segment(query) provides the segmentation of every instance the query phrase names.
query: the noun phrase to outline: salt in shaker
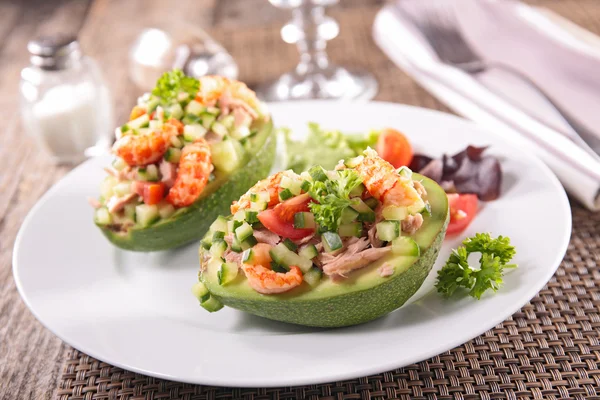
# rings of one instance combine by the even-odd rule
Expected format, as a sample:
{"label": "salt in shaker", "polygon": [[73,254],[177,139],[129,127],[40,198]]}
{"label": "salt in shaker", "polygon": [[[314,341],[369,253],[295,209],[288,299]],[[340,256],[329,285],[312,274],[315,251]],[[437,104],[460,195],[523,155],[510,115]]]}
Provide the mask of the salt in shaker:
{"label": "salt in shaker", "polygon": [[77,163],[88,157],[105,153],[110,145],[112,128],[114,124],[111,97],[96,62],[83,54],[75,37],[69,36],[43,37],[30,41],[27,47],[31,55],[30,65],[21,71],[20,93],[21,101],[21,113],[26,131],[35,138],[44,149],[59,163]]}

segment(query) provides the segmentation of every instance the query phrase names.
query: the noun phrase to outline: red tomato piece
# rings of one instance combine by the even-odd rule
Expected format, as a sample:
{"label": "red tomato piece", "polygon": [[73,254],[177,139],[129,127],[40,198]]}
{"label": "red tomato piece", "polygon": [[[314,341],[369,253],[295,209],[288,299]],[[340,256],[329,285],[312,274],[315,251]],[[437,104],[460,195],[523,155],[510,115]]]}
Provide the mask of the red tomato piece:
{"label": "red tomato piece", "polygon": [[309,206],[311,199],[310,195],[307,193],[305,193],[300,195],[293,197],[275,206],[274,210],[280,219],[285,222],[293,222],[295,214],[301,212],[306,212],[310,211]]}
{"label": "red tomato piece", "polygon": [[150,205],[158,204],[165,196],[165,184],[161,182],[145,182],[135,181],[132,186],[132,190],[137,194],[141,196],[145,204]]}
{"label": "red tomato piece", "polygon": [[268,209],[259,213],[258,216],[259,221],[270,231],[282,237],[291,239],[292,240],[298,240],[312,234],[315,230],[311,229],[295,229],[292,221],[282,221],[279,217],[275,209]]}
{"label": "red tomato piece", "polygon": [[413,151],[409,141],[402,133],[394,129],[386,128],[380,134],[376,146],[376,150],[380,157],[392,164],[396,168],[403,166],[407,166],[411,163],[413,156]]}
{"label": "red tomato piece", "polygon": [[471,223],[477,212],[478,202],[477,196],[473,194],[447,194],[450,210],[450,221],[447,230],[448,235],[461,232]]}

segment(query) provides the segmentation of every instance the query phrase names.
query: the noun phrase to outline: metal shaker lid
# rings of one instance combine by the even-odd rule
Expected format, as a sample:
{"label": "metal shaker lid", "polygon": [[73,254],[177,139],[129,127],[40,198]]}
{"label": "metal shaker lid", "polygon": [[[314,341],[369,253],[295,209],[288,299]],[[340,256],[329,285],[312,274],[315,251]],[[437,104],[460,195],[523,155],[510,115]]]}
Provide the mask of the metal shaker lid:
{"label": "metal shaker lid", "polygon": [[76,37],[72,35],[56,35],[54,36],[46,36],[37,38],[32,40],[27,44],[27,48],[31,55],[30,60],[33,65],[48,70],[60,70],[68,68],[74,61],[81,59],[81,51]]}

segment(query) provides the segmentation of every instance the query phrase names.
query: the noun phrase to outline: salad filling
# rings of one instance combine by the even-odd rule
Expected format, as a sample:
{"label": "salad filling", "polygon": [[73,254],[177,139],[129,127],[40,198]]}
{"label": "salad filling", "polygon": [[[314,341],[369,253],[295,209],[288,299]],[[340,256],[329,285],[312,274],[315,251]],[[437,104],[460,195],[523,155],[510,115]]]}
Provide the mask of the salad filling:
{"label": "salad filling", "polygon": [[254,93],[244,83],[217,76],[206,76],[199,79],[185,76],[181,71],[176,70],[166,73],[159,79],[153,91],[139,98],[130,115],[130,120],[115,130],[116,140],[111,151],[116,155],[111,166],[104,169],[109,174],[102,183],[100,197],[89,201],[95,209],[95,223],[116,232],[124,232],[133,227],[144,228],[175,215],[198,200],[208,183],[221,176],[227,175],[240,166],[252,145],[261,125],[270,120],[269,115]]}
{"label": "salad filling", "polygon": [[[225,285],[243,272],[251,288],[262,294],[275,294],[290,291],[304,282],[313,287],[324,277],[340,283],[356,270],[363,268],[389,254],[419,256],[419,246],[412,237],[420,228],[424,220],[423,215],[431,215],[425,187],[418,180],[414,180],[411,171],[406,167],[396,168],[378,156],[374,150],[368,148],[363,154],[339,163],[335,170],[327,171],[318,165],[298,174],[290,170],[277,173],[259,182],[231,206],[232,216],[217,218],[202,242],[202,272],[210,265],[218,266],[219,284]],[[381,277],[393,276],[394,266],[385,264],[377,270]]]}

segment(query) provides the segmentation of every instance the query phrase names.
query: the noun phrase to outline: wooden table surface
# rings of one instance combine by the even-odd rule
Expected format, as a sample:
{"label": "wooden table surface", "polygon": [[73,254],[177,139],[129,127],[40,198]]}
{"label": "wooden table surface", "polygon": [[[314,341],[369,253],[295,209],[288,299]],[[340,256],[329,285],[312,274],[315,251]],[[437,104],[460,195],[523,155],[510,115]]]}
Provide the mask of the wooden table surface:
{"label": "wooden table surface", "polygon": [[[55,393],[68,346],[38,323],[18,295],[12,275],[11,261],[14,239],[25,215],[44,192],[70,169],[65,166],[54,166],[23,132],[18,112],[18,93],[19,71],[28,64],[27,41],[42,34],[62,32],[78,33],[84,52],[93,57],[100,63],[114,96],[117,121],[123,121],[139,93],[127,77],[127,50],[136,34],[144,27],[158,24],[168,29],[175,29],[179,21],[192,22],[225,38],[230,31],[248,30],[257,33],[266,26],[268,34],[260,40],[279,42],[277,30],[289,17],[288,13],[274,8],[265,0],[90,0],[25,1],[3,0],[0,4],[0,112],[3,128],[0,132],[0,399],[51,399]],[[274,77],[292,68],[298,60],[294,46],[287,46],[276,62],[257,68],[250,59],[240,60],[241,79],[249,78],[251,84]],[[371,18],[383,1],[342,0],[333,10],[334,15],[364,14]],[[351,29],[345,29],[341,38],[331,42],[332,59],[370,67],[369,60],[345,59],[343,35],[352,35]],[[421,105],[439,109],[444,107],[405,77],[407,90],[418,91],[423,100]],[[543,4],[562,14],[575,3],[561,0],[533,0],[529,3]],[[597,25],[592,24],[599,16],[579,13],[581,20],[576,22],[600,33]],[[396,100],[393,92],[383,87],[377,99]],[[599,0],[580,0],[576,6],[590,6]],[[230,49],[235,58],[238,50]],[[369,37],[364,42],[373,45]]]}

